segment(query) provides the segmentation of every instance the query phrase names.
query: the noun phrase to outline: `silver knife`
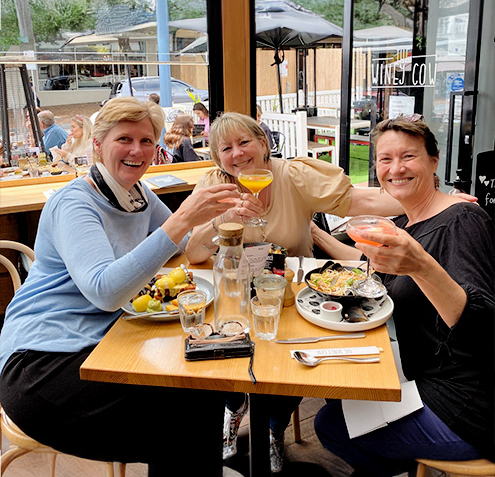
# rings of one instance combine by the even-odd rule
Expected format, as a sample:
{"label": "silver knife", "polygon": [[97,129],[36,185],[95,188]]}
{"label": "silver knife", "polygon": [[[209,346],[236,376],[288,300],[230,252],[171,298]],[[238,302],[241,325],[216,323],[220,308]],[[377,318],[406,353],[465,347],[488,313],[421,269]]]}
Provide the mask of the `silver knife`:
{"label": "silver knife", "polygon": [[350,334],[338,335],[326,336],[314,337],[300,338],[296,338],[281,340],[276,340],[277,343],[288,344],[314,343],[316,342],[323,341],[338,339],[348,339],[365,338],[365,333],[348,333]]}
{"label": "silver knife", "polygon": [[299,256],[299,268],[297,274],[297,283],[298,285],[302,283],[304,276],[304,271],[302,267],[303,260],[303,256]]}

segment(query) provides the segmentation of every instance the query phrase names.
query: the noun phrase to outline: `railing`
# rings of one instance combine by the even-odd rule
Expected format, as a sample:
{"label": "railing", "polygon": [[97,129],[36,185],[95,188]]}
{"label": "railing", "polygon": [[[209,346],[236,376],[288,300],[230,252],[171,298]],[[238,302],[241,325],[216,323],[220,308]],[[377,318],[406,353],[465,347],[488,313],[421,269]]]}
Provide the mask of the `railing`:
{"label": "railing", "polygon": [[307,157],[308,153],[307,144],[307,116],[305,111],[299,111],[294,114],[263,113],[262,119],[271,130],[281,132],[285,137],[285,142],[282,151],[283,159],[298,157]]}

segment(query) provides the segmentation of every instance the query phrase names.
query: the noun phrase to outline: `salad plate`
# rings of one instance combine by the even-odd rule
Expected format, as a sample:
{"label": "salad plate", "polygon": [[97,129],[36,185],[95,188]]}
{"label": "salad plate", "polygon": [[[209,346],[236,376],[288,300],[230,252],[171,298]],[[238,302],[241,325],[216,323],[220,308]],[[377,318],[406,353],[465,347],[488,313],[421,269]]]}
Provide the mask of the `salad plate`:
{"label": "salad plate", "polygon": [[335,331],[348,332],[355,332],[369,330],[380,326],[386,322],[392,315],[394,307],[393,301],[388,295],[380,300],[365,300],[360,302],[357,306],[362,309],[370,321],[352,322],[345,321],[335,322],[327,320],[321,317],[319,304],[327,300],[312,289],[308,287],[301,290],[296,297],[296,307],[300,315],[308,321],[318,326]]}
{"label": "salad plate", "polygon": [[[144,320],[156,322],[158,321],[162,322],[173,321],[180,319],[177,310],[168,313],[165,309],[165,305],[169,302],[164,302],[162,305],[162,310],[152,314],[145,312],[139,313],[134,310],[131,301],[121,308],[121,309],[128,314],[136,318],[140,318]],[[196,285],[196,288],[205,292],[207,297],[207,307],[213,302],[214,296],[214,289],[212,283],[202,277],[194,276],[193,280]]]}

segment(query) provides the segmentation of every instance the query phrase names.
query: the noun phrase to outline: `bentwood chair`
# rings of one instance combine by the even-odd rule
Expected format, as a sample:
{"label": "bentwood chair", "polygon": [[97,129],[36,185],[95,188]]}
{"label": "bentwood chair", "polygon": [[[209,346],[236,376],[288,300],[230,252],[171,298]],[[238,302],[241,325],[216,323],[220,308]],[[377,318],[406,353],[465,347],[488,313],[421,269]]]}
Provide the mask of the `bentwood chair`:
{"label": "bentwood chair", "polygon": [[[1,432],[11,444],[9,448],[6,452],[2,452],[0,465],[2,476],[10,464],[16,459],[30,452],[48,454],[49,456],[48,462],[50,467],[51,476],[55,477],[55,472],[56,456],[61,453],[54,449],[38,442],[24,433],[9,417],[0,405],[0,426]],[[23,244],[16,242],[4,240],[0,240],[0,249],[8,249],[15,250],[26,256],[28,260],[26,268],[28,269],[31,263],[36,258],[33,250]],[[11,276],[15,293],[21,284],[21,278],[17,268],[10,259],[0,253],[0,262],[7,270]],[[116,473],[114,473],[114,463],[106,462],[106,469],[107,477],[125,477],[125,464],[116,463]]]}
{"label": "bentwood chair", "polygon": [[416,459],[418,465],[416,477],[425,477],[427,467],[442,471],[453,477],[472,477],[476,476],[491,477],[495,477],[495,463],[485,459],[466,461],[446,461],[422,459]]}

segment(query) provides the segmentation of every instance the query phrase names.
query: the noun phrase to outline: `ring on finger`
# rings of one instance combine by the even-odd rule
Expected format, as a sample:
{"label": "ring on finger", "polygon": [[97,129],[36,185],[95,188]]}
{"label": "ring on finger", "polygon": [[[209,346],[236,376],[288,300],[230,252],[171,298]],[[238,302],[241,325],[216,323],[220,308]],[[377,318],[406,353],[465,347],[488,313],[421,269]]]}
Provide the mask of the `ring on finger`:
{"label": "ring on finger", "polygon": [[243,206],[243,204],[244,200],[242,199],[241,198],[240,207],[241,209]]}

